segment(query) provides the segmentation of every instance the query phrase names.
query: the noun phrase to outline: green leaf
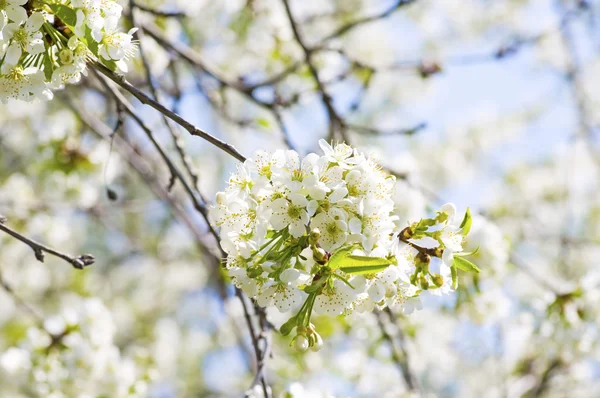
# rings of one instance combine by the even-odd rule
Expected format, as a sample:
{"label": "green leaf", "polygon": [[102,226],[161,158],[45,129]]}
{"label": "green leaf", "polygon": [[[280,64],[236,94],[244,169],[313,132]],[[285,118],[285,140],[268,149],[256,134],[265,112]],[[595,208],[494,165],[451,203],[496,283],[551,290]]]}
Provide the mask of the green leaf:
{"label": "green leaf", "polygon": [[292,317],[280,327],[280,332],[283,336],[287,336],[293,329],[293,328],[297,326],[297,315]]}
{"label": "green leaf", "polygon": [[480,247],[479,245],[476,249],[470,252],[461,252],[453,253],[454,256],[464,257],[473,255],[479,252]]}
{"label": "green leaf", "polygon": [[338,269],[343,263],[354,249],[353,245],[349,246],[346,246],[335,251],[328,261],[327,266],[332,270]]}
{"label": "green leaf", "polygon": [[47,81],[51,81],[53,73],[54,69],[54,64],[52,58],[51,52],[47,51],[44,55],[43,63],[44,69],[44,73]]}
{"label": "green leaf", "polygon": [[454,257],[454,260],[453,265],[458,268],[462,270],[467,272],[480,273],[480,270],[476,265],[462,257]]}
{"label": "green leaf", "polygon": [[471,228],[472,222],[472,217],[470,212],[470,208],[467,208],[465,215],[459,227],[463,230],[462,231],[463,236],[466,236],[469,232]]}
{"label": "green leaf", "polygon": [[69,7],[61,4],[49,4],[49,6],[52,10],[55,15],[63,22],[71,27],[76,26],[77,21],[77,17],[75,11]]}
{"label": "green leaf", "polygon": [[101,62],[113,72],[115,72],[117,69],[117,65],[115,61],[111,60],[101,59]]}
{"label": "green leaf", "polygon": [[452,286],[453,289],[457,289],[458,287],[458,280],[456,267],[452,266],[454,267],[451,267]]}
{"label": "green leaf", "polygon": [[348,255],[343,261],[339,268],[342,271],[352,275],[370,274],[377,273],[385,269],[393,263],[390,260],[386,258]]}
{"label": "green leaf", "polygon": [[353,285],[346,279],[338,274],[332,273],[331,276],[340,280],[350,287],[350,288],[355,289]]}
{"label": "green leaf", "polygon": [[98,57],[98,51],[99,45],[94,39],[91,34],[91,29],[88,27],[86,27],[85,38],[86,44],[89,50],[97,57]]}

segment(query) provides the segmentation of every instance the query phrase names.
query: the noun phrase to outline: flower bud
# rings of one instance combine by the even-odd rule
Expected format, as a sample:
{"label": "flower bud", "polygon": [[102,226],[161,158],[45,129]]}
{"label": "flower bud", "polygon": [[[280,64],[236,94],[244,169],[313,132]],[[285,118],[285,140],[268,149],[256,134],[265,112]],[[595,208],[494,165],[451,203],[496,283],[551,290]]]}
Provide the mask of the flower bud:
{"label": "flower bud", "polygon": [[318,228],[314,228],[310,233],[309,238],[309,243],[311,246],[315,246],[317,245],[321,234],[320,235],[320,231]]}
{"label": "flower bud", "polygon": [[411,284],[416,286],[417,282],[417,274],[412,274],[410,277],[410,282]]}
{"label": "flower bud", "polygon": [[429,264],[431,259],[429,255],[425,253],[421,252],[419,252],[416,256],[417,263],[424,265]]}
{"label": "flower bud", "polygon": [[411,239],[413,234],[410,227],[406,227],[401,231],[399,235],[400,239],[402,239],[406,240]]}
{"label": "flower bud", "polygon": [[428,290],[429,288],[429,283],[427,279],[423,276],[420,276],[419,281],[420,285],[423,290]]}
{"label": "flower bud", "polygon": [[227,201],[226,198],[226,194],[223,192],[218,192],[216,196],[216,203],[219,205],[225,205]]}
{"label": "flower bud", "polygon": [[328,258],[327,254],[324,249],[314,247],[313,250],[313,258],[317,263],[321,264],[325,264]]}
{"label": "flower bud", "polygon": [[294,343],[294,347],[297,352],[305,352],[309,347],[309,342],[306,336],[302,335],[297,335],[295,340]]}
{"label": "flower bud", "polygon": [[74,56],[72,51],[67,48],[64,48],[58,53],[61,64],[66,65],[68,65],[72,64],[74,60]]}
{"label": "flower bud", "polygon": [[322,347],[323,345],[323,341],[320,335],[316,332],[314,332],[314,343],[311,347],[311,350],[315,352],[319,351]]}
{"label": "flower bud", "polygon": [[432,280],[434,284],[438,287],[441,287],[444,283],[444,278],[439,274],[433,274],[432,276]]}

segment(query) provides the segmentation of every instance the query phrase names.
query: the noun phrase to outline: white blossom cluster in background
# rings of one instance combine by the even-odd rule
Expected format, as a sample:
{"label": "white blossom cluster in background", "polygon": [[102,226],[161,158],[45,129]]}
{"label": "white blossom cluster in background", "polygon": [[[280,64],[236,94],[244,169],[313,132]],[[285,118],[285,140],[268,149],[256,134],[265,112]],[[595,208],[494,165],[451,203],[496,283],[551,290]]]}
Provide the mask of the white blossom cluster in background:
{"label": "white blossom cluster in background", "polygon": [[[227,268],[236,285],[263,307],[274,305],[282,312],[298,311],[281,329],[285,335],[297,326],[296,348],[302,351],[310,347],[319,348],[323,341],[310,322],[312,312],[336,315],[367,311],[388,306],[410,312],[418,303],[418,295],[423,289],[445,294],[456,284],[456,267],[477,272],[477,267],[462,258],[463,239],[470,227],[470,215],[468,211],[461,226],[453,225],[456,210],[452,204],[445,205],[435,218],[422,220],[404,228],[397,227],[392,196],[396,179],[382,170],[373,159],[344,144],[331,145],[321,139],[322,156],[312,153],[302,158],[293,150],[269,152],[260,151],[246,161],[230,179],[226,191],[217,194],[217,204],[211,209],[214,222],[221,228],[222,246],[227,255]],[[437,257],[438,274],[430,270],[431,257]]]}
{"label": "white blossom cluster in background", "polygon": [[135,51],[135,44],[132,40],[133,29],[126,33],[120,32],[118,26],[122,8],[115,0],[54,0],[30,2],[26,0],[3,0],[0,4],[0,99],[3,103],[12,98],[30,102],[37,99],[53,99],[52,89],[61,89],[66,84],[77,83],[86,71],[86,62],[90,59],[98,60],[112,70],[127,71],[125,60]]}
{"label": "white blossom cluster in background", "polygon": [[114,344],[113,339],[116,329],[110,312],[99,299],[85,299],[74,306],[65,307],[61,314],[47,319],[42,328],[29,328],[25,341],[18,346],[10,348],[0,355],[0,379],[3,390],[0,395],[9,393],[11,389],[23,393],[27,392],[28,396],[59,398],[103,396],[110,397],[143,397],[147,395],[149,383],[154,376],[147,366],[148,359],[143,355],[131,358],[122,356],[118,347]]}

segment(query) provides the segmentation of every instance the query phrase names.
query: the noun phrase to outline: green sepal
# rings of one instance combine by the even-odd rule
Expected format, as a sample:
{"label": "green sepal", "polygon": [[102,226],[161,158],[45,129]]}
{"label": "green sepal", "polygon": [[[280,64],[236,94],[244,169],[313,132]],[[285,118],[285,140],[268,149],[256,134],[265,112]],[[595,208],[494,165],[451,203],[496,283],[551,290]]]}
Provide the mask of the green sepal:
{"label": "green sepal", "polygon": [[469,232],[471,228],[472,222],[472,217],[470,212],[470,208],[467,208],[465,214],[465,215],[459,227],[463,230],[462,231],[463,236],[466,236]]}
{"label": "green sepal", "polygon": [[454,257],[453,266],[458,268],[464,271],[469,272],[476,273],[480,273],[481,271],[476,265],[462,257]]}

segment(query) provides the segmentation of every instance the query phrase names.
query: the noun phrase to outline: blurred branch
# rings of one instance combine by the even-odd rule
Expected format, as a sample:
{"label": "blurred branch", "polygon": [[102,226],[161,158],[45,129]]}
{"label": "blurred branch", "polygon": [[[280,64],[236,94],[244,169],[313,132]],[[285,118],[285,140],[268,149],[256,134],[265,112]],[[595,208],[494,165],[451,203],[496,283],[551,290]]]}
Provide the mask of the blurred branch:
{"label": "blurred branch", "polygon": [[16,239],[28,245],[33,251],[37,260],[44,263],[45,253],[46,253],[61,259],[67,262],[77,269],[82,269],[94,263],[95,259],[91,254],[85,254],[75,257],[39,243],[17,232],[5,225],[7,221],[6,217],[0,215],[0,231],[2,231]]}
{"label": "blurred branch", "polygon": [[92,70],[99,72],[127,91],[139,100],[143,104],[150,106],[184,128],[192,135],[200,137],[232,156],[240,161],[245,161],[246,157],[239,152],[236,148],[229,144],[220,140],[195,126],[157,101],[154,100],[137,88],[129,83],[123,76],[117,75],[101,64],[97,62],[90,62],[89,64]]}
{"label": "blurred branch", "polygon": [[[195,170],[192,160],[183,147],[183,145],[180,134],[176,127],[172,126],[168,118],[163,113],[162,119],[172,138],[176,149],[183,164],[185,169],[192,180],[195,191],[201,196],[201,193],[198,191],[199,177]],[[139,39],[139,49],[143,67],[150,90],[153,100],[159,100],[158,92],[146,54],[144,46],[144,32],[143,29],[136,32]],[[137,20],[135,16],[136,12],[135,7],[139,8],[133,0],[130,0],[131,13],[130,14],[133,26],[137,26]]]}
{"label": "blurred branch", "polygon": [[130,1],[130,9],[137,8],[142,11],[149,13],[157,17],[176,18],[182,18],[186,16],[185,12],[181,11],[167,11],[159,10],[145,6],[133,1]]}
{"label": "blurred branch", "polygon": [[[389,343],[391,351],[392,358],[394,362],[398,367],[408,390],[418,392],[419,390],[416,378],[410,367],[408,353],[405,347],[403,332],[397,323],[397,320],[395,315],[389,307],[387,307],[382,311],[376,311],[375,313],[381,333],[385,340]],[[388,331],[389,324],[395,326],[397,336],[400,344],[397,345],[393,336]],[[384,312],[387,316],[387,321],[383,317]]]}
{"label": "blurred branch", "polygon": [[341,36],[354,29],[362,25],[376,21],[386,18],[399,9],[404,6],[408,5],[412,3],[417,0],[398,0],[395,4],[382,12],[378,14],[370,16],[357,19],[344,25],[340,27],[330,34],[323,39],[322,38],[322,42],[326,42]]}
{"label": "blurred branch", "polygon": [[301,48],[304,54],[304,59],[315,82],[317,89],[320,94],[323,103],[327,111],[329,123],[329,139],[331,140],[335,138],[336,129],[337,131],[338,129],[342,139],[347,141],[343,123],[333,105],[333,101],[330,95],[326,92],[325,87],[319,76],[315,65],[312,60],[313,50],[308,47],[303,40],[300,30],[294,18],[289,4],[289,0],[282,0],[284,5],[288,21],[291,27],[296,41]]}
{"label": "blurred branch", "polygon": [[392,130],[386,130],[378,129],[373,127],[363,126],[351,124],[347,124],[347,127],[352,130],[359,133],[363,133],[373,135],[387,136],[392,135],[413,135],[421,131],[427,127],[427,123],[422,122],[411,128]]}
{"label": "blurred branch", "polygon": [[[277,101],[273,102],[269,102],[258,99],[254,94],[255,90],[260,87],[273,85],[298,69],[301,63],[297,63],[280,73],[262,82],[251,85],[247,85],[241,82],[232,82],[221,76],[215,71],[209,68],[198,53],[183,43],[171,41],[164,37],[157,26],[150,24],[144,24],[141,29],[144,31],[166,50],[174,53],[194,68],[198,69],[217,81],[219,85],[237,91],[250,101],[258,106],[271,112],[275,118],[280,128],[285,144],[289,147],[293,148],[287,129],[283,123],[281,114],[278,108]],[[214,108],[220,108],[210,98],[210,93],[206,94]],[[226,119],[233,120],[224,109],[220,112],[228,117]],[[202,87],[200,80],[196,77],[197,87]],[[202,88],[201,92],[207,91]]]}

